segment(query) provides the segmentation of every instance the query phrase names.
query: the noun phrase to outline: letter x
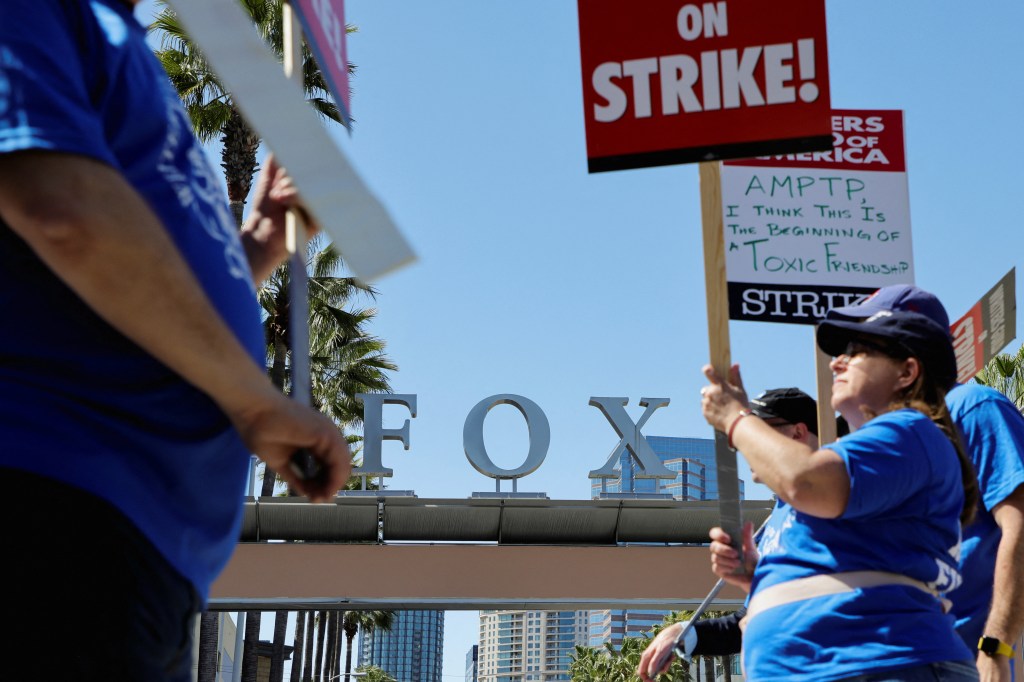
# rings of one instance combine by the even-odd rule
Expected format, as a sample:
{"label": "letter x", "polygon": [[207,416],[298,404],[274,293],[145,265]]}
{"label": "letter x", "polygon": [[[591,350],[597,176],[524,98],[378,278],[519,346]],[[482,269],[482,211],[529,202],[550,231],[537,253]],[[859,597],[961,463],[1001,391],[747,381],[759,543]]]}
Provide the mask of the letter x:
{"label": "letter x", "polygon": [[628,398],[614,397],[591,397],[589,404],[600,409],[620,437],[620,441],[610,455],[604,466],[589,473],[589,478],[616,478],[620,475],[613,468],[627,448],[644,473],[637,474],[635,478],[662,478],[673,479],[677,476],[663,464],[641,433],[641,429],[656,410],[669,404],[669,399],[653,398],[641,398],[640,405],[647,409],[635,424],[623,407],[628,403]]}

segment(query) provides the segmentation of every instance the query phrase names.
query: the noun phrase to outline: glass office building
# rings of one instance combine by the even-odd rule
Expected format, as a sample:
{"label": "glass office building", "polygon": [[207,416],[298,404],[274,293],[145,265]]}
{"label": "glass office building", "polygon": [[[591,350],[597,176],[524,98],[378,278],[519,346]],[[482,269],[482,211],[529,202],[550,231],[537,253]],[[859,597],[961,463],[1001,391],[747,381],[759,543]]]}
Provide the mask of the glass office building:
{"label": "glass office building", "polygon": [[479,646],[475,644],[467,651],[466,658],[465,682],[478,682],[478,656]]}
{"label": "glass office building", "polygon": [[576,645],[585,646],[588,639],[588,611],[482,611],[480,618],[480,638],[478,657],[478,682],[552,682],[569,680],[569,670]]}
{"label": "glass office building", "polygon": [[393,625],[389,631],[377,630],[362,633],[357,666],[371,665],[379,667],[400,682],[442,682],[442,657],[444,634],[444,612],[431,610],[396,611]]}
{"label": "glass office building", "polygon": [[[718,499],[718,483],[713,439],[654,436],[644,436],[652,449],[668,469],[676,473],[675,479],[638,478],[643,473],[638,462],[625,450],[615,468],[621,475],[615,479],[592,479],[592,496],[596,498],[603,492],[612,493],[627,493],[671,495],[674,499],[690,501],[713,500]],[[739,480],[740,499],[744,498],[744,481]]]}

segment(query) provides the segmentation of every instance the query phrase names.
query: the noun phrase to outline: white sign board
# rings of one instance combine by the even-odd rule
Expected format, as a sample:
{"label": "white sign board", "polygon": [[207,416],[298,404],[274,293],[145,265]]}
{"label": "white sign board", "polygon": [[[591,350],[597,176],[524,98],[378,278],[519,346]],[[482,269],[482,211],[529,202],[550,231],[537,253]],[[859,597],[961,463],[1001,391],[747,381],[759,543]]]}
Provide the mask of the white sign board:
{"label": "white sign board", "polygon": [[725,162],[722,168],[722,200],[730,319],[815,324],[830,307],[849,304],[885,285],[914,282],[908,187],[901,111],[833,111],[832,122],[835,147],[832,151],[796,154]]}
{"label": "white sign board", "polygon": [[169,0],[189,35],[199,46],[232,95],[233,101],[293,178],[309,211],[321,228],[330,236],[351,270],[363,280],[373,280],[414,260],[415,255],[384,207],[365,185],[307,103],[299,85],[286,79],[281,66],[256,32],[251,20],[236,1]]}

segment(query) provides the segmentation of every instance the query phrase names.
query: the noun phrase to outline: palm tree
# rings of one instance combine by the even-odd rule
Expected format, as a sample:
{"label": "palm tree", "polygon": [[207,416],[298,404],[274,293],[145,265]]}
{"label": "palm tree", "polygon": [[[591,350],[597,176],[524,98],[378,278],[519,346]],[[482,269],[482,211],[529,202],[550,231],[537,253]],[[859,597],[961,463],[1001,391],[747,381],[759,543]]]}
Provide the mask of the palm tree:
{"label": "palm tree", "polygon": [[380,668],[375,666],[361,666],[356,672],[362,673],[362,679],[368,682],[398,682],[394,677],[390,676],[387,672]]}
{"label": "palm tree", "polygon": [[1024,411],[1024,344],[1013,354],[997,354],[975,377],[976,382],[991,387],[1007,396],[1016,406],[1019,410]]}
{"label": "palm tree", "polygon": [[324,666],[324,679],[332,681],[338,677],[338,672],[336,668],[337,653],[340,641],[339,620],[339,615],[338,611],[333,610],[328,613],[328,620],[326,646]]}
{"label": "palm tree", "polygon": [[[160,33],[161,47],[156,53],[187,110],[198,138],[206,144],[219,136],[223,145],[222,160],[231,207],[239,224],[252,183],[260,140],[239,112],[231,96],[198,48],[183,30],[177,16],[164,0],[156,0],[160,10],[149,31]],[[252,19],[256,29],[281,60],[283,53],[282,0],[239,0]],[[316,112],[323,117],[337,122],[341,120],[338,108],[332,100],[323,75],[308,49],[304,45],[302,59],[303,85],[309,102]],[[350,74],[355,68],[349,64]]]}
{"label": "palm tree", "polygon": [[304,651],[306,611],[299,611],[296,616],[296,620],[293,644],[293,661],[289,678],[289,682],[300,682],[302,673],[302,668]]}
{"label": "palm tree", "polygon": [[313,682],[322,682],[323,678],[323,665],[326,634],[326,628],[329,612],[325,611],[320,611],[317,618],[318,622],[317,627],[317,650],[315,658],[315,663],[313,671]]}
{"label": "palm tree", "polygon": [[[577,646],[569,669],[570,679],[574,682],[640,682],[636,670],[643,652],[649,642],[647,638],[625,637],[618,652],[611,643],[607,641],[602,648],[583,647]],[[689,667],[679,661],[675,661],[666,674],[658,678],[666,682],[690,682]]]}
{"label": "palm tree", "polygon": [[[342,264],[338,251],[320,235],[309,242],[307,263],[310,336],[310,368],[313,381],[312,393],[317,407],[342,426],[361,424],[361,407],[354,397],[359,392],[387,392],[391,390],[386,372],[398,370],[396,366],[384,353],[385,342],[367,333],[366,327],[377,314],[374,308],[349,308],[351,301],[360,294],[373,300],[378,291],[350,277],[336,276]],[[289,269],[283,266],[276,269],[258,290],[257,297],[265,315],[264,324],[267,351],[266,360],[271,379],[286,392],[291,393],[289,313]]]}
{"label": "palm tree", "polygon": [[200,617],[199,647],[200,657],[198,663],[198,669],[197,682],[214,682],[216,678],[219,623],[219,614],[215,612],[203,612]]}
{"label": "palm tree", "polygon": [[350,682],[351,676],[352,652],[353,641],[358,631],[370,632],[376,629],[389,630],[392,626],[395,614],[393,611],[379,610],[372,610],[368,611],[346,611],[342,620],[342,629],[346,638],[346,656],[344,678],[346,682]]}
{"label": "palm tree", "polygon": [[288,611],[279,610],[275,612],[275,624],[269,674],[269,678],[270,682],[282,682],[284,669],[284,640],[286,635],[288,619]]}
{"label": "palm tree", "polygon": [[307,614],[307,620],[305,650],[305,654],[301,679],[297,682],[311,682],[313,669],[314,635],[314,630],[316,622],[316,612],[311,610]]}

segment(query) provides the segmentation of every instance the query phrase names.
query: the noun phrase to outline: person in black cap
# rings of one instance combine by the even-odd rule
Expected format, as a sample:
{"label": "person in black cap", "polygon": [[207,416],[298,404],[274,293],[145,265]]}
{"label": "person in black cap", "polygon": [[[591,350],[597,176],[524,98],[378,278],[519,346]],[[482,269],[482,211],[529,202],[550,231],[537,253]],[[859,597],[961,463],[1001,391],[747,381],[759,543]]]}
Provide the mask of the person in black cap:
{"label": "person in black cap", "polygon": [[[818,326],[818,345],[833,356],[833,405],[849,422],[851,434],[817,450],[780,435],[750,409],[737,365],[726,380],[708,366],[703,369],[711,384],[701,392],[704,417],[726,436],[779,498],[760,544],[760,558],[752,578],[743,649],[745,670],[749,679],[805,681],[862,679],[862,675],[885,674],[884,680],[977,680],[972,653],[954,631],[952,617],[945,613],[942,595],[959,584],[958,562],[960,522],[969,520],[977,502],[972,469],[959,446],[944,400],[949,378],[955,375],[955,361],[948,331],[920,312],[884,310],[859,319],[828,318]],[[666,643],[657,640],[642,655],[638,672],[645,681],[660,673],[651,666],[664,660]]]}
{"label": "person in black cap", "polygon": [[[749,401],[751,411],[779,433],[805,445],[813,451],[819,448],[817,403],[810,395],[795,387],[768,389]],[[681,645],[688,659],[693,655],[714,656],[732,655],[740,652],[742,637],[740,623],[746,614],[746,607],[741,608],[725,616],[697,621],[687,633]],[[748,522],[745,526],[748,544],[745,557],[751,569],[756,562],[757,558],[752,525]],[[674,642],[688,621],[683,621],[662,629],[658,636]],[[849,431],[841,416],[837,424],[839,437]],[[712,540],[727,536],[721,528],[713,528],[711,532]],[[751,472],[755,482],[761,482],[755,470]],[[728,572],[734,573],[735,567]]]}

